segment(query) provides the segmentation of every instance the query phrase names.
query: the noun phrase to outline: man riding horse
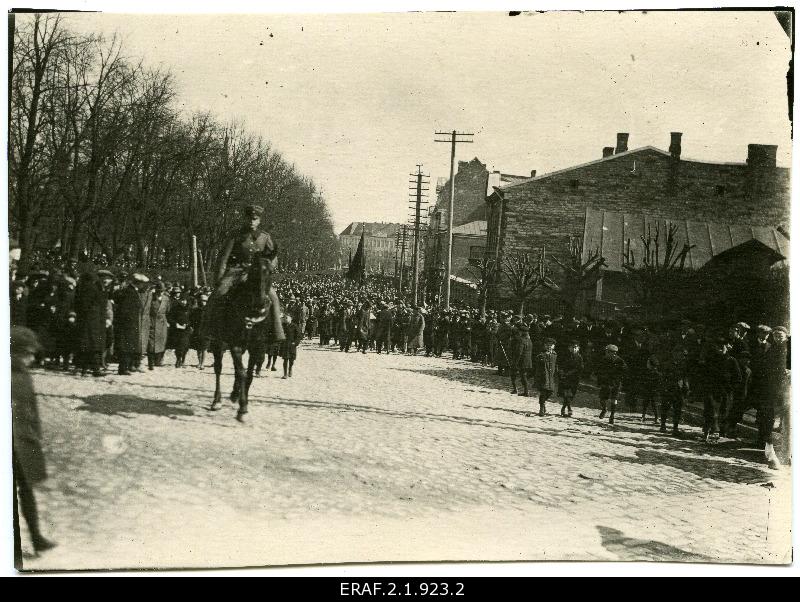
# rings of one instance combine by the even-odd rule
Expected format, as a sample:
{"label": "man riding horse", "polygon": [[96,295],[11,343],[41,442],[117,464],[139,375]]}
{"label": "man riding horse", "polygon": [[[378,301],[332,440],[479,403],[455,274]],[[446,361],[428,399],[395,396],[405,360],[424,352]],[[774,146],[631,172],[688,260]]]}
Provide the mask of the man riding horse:
{"label": "man riding horse", "polygon": [[220,258],[216,289],[208,302],[204,317],[202,330],[209,339],[209,346],[214,358],[216,388],[211,410],[219,409],[221,397],[220,382],[223,355],[227,347],[234,361],[235,383],[231,399],[239,404],[238,420],[243,422],[248,410],[248,389],[251,381],[243,365],[242,354],[247,348],[253,326],[267,321],[267,329],[271,330],[275,340],[282,341],[285,337],[280,318],[281,311],[278,297],[271,283],[271,275],[276,263],[277,249],[269,234],[259,228],[264,209],[258,206],[249,206],[245,211],[245,224],[227,241]]}
{"label": "man riding horse", "polygon": [[[260,254],[266,256],[272,263],[272,268],[276,267],[277,248],[268,233],[259,228],[264,209],[256,204],[245,208],[242,227],[226,242],[220,257],[217,273],[217,286],[210,298],[204,315],[206,324],[205,331],[210,338],[221,338],[216,327],[222,323],[219,313],[225,309],[222,301],[232,287],[246,279],[248,270],[255,256]],[[282,327],[280,304],[273,286],[269,290],[271,328],[276,340],[281,341],[285,338]]]}

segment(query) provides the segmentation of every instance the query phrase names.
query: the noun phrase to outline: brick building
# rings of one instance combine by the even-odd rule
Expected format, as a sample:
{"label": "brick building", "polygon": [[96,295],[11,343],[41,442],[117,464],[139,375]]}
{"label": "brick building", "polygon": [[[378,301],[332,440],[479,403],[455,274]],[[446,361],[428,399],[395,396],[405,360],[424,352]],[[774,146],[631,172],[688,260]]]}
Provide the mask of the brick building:
{"label": "brick building", "polygon": [[390,273],[394,271],[396,234],[402,227],[400,223],[368,222],[352,222],[340,233],[339,238],[342,265],[346,266],[351,253],[355,256],[362,232],[365,232],[365,241],[366,269],[368,273]]}
{"label": "brick building", "polygon": [[[717,163],[687,159],[681,156],[681,133],[672,133],[668,151],[649,146],[628,150],[628,133],[619,133],[615,147],[605,147],[597,160],[506,185],[496,186],[487,197],[487,255],[499,261],[508,253],[529,252],[546,247],[548,253],[567,257],[567,242],[574,237],[583,238],[587,210],[614,212],[620,214],[646,214],[649,219],[678,220],[789,229],[790,177],[789,169],[776,166],[776,145],[748,144],[746,163]],[[508,292],[501,286],[494,292],[497,299],[507,298]]]}

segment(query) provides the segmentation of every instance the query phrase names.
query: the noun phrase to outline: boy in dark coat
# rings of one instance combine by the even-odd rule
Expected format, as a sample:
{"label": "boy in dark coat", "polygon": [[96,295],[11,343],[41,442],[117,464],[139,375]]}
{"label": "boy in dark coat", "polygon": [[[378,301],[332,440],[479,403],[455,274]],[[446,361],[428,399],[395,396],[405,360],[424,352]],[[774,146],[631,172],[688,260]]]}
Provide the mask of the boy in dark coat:
{"label": "boy in dark coat", "polygon": [[604,350],[604,355],[598,360],[596,370],[597,380],[599,387],[601,411],[599,418],[603,420],[607,411],[607,406],[610,406],[609,424],[614,424],[615,414],[618,398],[627,367],[625,361],[617,355],[619,348],[613,344],[607,344]]}
{"label": "boy in dark coat", "polygon": [[544,338],[543,343],[544,351],[537,355],[535,369],[535,378],[537,386],[539,390],[539,416],[546,416],[546,402],[552,396],[556,389],[556,383],[558,371],[557,355],[555,351],[555,347],[556,341],[552,338]]}
{"label": "boy in dark coat", "polygon": [[15,491],[14,504],[14,533],[15,565],[18,570],[22,568],[21,542],[18,520],[18,506],[27,524],[34,550],[39,553],[55,547],[55,543],[45,538],[41,532],[33,486],[45,480],[47,475],[41,440],[42,434],[37,402],[32,380],[28,371],[40,346],[36,336],[29,328],[13,326],[10,333],[11,351],[12,451],[14,487]]}
{"label": "boy in dark coat", "polygon": [[660,362],[662,378],[661,397],[661,423],[660,432],[666,433],[667,417],[671,410],[673,426],[672,432],[673,436],[679,437],[679,427],[683,406],[689,396],[689,385],[686,346],[681,338],[678,342],[666,340],[661,346],[661,358]]}
{"label": "boy in dark coat", "polygon": [[528,329],[524,324],[520,324],[514,331],[511,337],[509,348],[511,355],[510,360],[509,371],[512,383],[512,393],[518,394],[516,383],[516,376],[518,372],[522,380],[523,391],[519,395],[527,397],[529,393],[529,389],[527,375],[532,366],[532,344],[530,338]]}
{"label": "boy in dark coat", "polygon": [[572,413],[571,403],[577,392],[581,375],[582,375],[584,368],[583,358],[579,350],[579,345],[577,341],[573,340],[569,342],[567,354],[559,363],[558,369],[559,375],[559,392],[563,400],[561,411],[561,416],[572,417]]}
{"label": "boy in dark coat", "polygon": [[297,346],[299,345],[301,335],[296,324],[293,323],[291,316],[287,314],[285,317],[285,322],[283,329],[285,336],[285,340],[281,342],[281,352],[280,354],[283,359],[283,366],[284,374],[282,378],[285,379],[292,377],[292,368],[297,356]]}
{"label": "boy in dark coat", "polygon": [[728,354],[727,340],[723,337],[719,337],[712,344],[706,358],[706,374],[708,385],[708,389],[704,399],[704,417],[703,434],[706,442],[713,443],[726,434],[728,408],[732,406],[732,395],[735,388],[741,380],[741,374],[738,363],[734,357]]}

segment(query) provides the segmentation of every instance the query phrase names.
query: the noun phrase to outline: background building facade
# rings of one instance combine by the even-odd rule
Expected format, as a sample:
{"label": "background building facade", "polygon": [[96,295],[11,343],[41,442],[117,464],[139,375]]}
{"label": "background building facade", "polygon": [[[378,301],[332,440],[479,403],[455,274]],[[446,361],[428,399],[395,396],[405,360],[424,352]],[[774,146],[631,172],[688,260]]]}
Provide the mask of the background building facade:
{"label": "background building facade", "polygon": [[339,242],[342,261],[342,266],[346,266],[350,255],[355,255],[363,231],[366,261],[366,273],[393,273],[395,265],[396,234],[402,228],[402,224],[396,223],[374,222],[352,222],[339,234]]}

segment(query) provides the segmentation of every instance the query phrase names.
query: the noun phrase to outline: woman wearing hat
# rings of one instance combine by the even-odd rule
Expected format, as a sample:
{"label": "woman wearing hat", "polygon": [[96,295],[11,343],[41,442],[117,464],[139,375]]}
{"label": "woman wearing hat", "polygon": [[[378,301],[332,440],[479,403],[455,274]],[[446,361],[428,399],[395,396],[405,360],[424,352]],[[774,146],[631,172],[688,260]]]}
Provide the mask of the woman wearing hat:
{"label": "woman wearing hat", "polygon": [[[18,505],[27,524],[34,549],[37,553],[53,548],[56,544],[42,536],[33,486],[47,479],[47,473],[41,441],[42,434],[37,401],[32,381],[28,370],[41,346],[34,332],[25,327],[13,326],[11,330],[11,386],[13,447],[12,445],[13,475],[15,489],[14,508],[14,521],[18,521]],[[22,559],[19,526],[15,524],[14,544],[15,552],[15,567],[22,568]]]}
{"label": "woman wearing hat", "polygon": [[208,349],[209,345],[208,339],[202,330],[203,317],[207,308],[207,304],[209,297],[206,293],[202,293],[197,296],[195,305],[189,310],[189,324],[192,332],[190,342],[190,346],[196,351],[198,363],[197,367],[201,370],[204,369],[205,354]]}

